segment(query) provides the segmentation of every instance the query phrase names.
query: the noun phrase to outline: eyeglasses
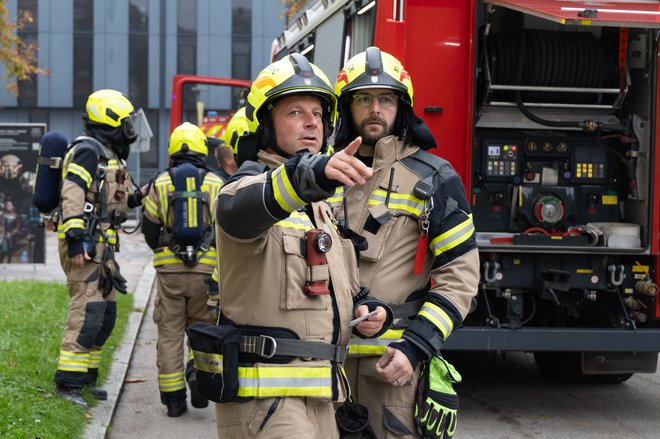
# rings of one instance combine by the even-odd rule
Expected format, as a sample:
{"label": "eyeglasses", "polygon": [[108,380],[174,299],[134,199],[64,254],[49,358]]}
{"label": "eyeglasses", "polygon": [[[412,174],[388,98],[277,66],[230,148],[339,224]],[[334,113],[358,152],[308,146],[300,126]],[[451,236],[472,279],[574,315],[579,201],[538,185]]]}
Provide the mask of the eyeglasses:
{"label": "eyeglasses", "polygon": [[353,102],[356,106],[361,107],[370,107],[375,99],[377,99],[380,106],[383,107],[393,107],[397,104],[398,100],[398,95],[394,94],[383,94],[381,95],[359,94],[360,93],[353,95]]}

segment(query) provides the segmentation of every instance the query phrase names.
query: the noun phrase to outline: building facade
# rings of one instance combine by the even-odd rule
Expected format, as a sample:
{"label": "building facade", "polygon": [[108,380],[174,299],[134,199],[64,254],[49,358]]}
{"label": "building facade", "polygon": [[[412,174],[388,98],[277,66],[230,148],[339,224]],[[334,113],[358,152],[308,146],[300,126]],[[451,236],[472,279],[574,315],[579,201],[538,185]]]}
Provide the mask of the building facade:
{"label": "building facade", "polygon": [[17,97],[0,87],[0,123],[46,122],[49,130],[60,130],[71,139],[81,133],[85,100],[92,91],[104,88],[116,89],[126,94],[136,106],[143,108],[154,135],[148,151],[131,155],[129,166],[142,183],[148,181],[155,171],[166,167],[172,78],[176,74],[187,74],[244,79],[253,79],[270,60],[272,41],[284,29],[283,6],[275,0],[7,0],[6,4],[12,17],[16,17],[19,11],[31,11],[34,20],[18,33],[24,40],[37,42],[39,46],[39,65],[50,71],[50,77],[39,76],[33,81],[19,83],[21,93]]}

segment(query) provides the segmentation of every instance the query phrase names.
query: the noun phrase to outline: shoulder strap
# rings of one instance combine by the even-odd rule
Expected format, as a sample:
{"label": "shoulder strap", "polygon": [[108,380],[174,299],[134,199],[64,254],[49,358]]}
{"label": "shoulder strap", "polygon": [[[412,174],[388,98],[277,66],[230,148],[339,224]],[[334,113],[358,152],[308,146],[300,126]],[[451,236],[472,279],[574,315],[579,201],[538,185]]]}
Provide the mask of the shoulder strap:
{"label": "shoulder strap", "polygon": [[425,200],[431,198],[434,192],[435,188],[433,181],[434,176],[440,173],[447,163],[446,160],[422,150],[419,150],[401,160],[402,164],[420,177],[413,190],[414,194],[419,198]]}
{"label": "shoulder strap", "polygon": [[85,147],[94,150],[99,158],[99,159],[103,158],[107,162],[111,158],[106,150],[106,148],[101,142],[94,138],[89,136],[79,136],[72,142],[69,148],[72,148],[79,144],[82,144],[81,147]]}

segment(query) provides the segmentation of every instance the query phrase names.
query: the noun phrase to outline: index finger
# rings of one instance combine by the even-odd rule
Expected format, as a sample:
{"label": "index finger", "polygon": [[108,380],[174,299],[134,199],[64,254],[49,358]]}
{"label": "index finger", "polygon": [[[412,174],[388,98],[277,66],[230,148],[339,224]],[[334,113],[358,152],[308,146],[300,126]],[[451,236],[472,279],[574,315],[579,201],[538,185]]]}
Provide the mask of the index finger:
{"label": "index finger", "polygon": [[361,136],[358,136],[345,148],[343,150],[347,155],[354,156],[362,142],[362,140]]}

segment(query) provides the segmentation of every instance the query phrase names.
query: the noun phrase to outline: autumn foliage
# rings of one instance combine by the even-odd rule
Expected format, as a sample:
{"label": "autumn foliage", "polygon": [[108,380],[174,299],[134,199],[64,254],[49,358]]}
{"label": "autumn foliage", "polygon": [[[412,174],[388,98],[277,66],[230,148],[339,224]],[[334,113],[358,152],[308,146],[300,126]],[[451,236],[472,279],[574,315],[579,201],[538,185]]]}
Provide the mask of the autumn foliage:
{"label": "autumn foliage", "polygon": [[0,0],[0,63],[4,64],[5,70],[1,78],[5,80],[4,87],[13,94],[18,95],[20,91],[18,86],[18,82],[11,79],[26,81],[33,80],[34,76],[39,74],[48,76],[48,71],[39,67],[37,63],[38,62],[37,53],[38,48],[36,43],[23,41],[18,35],[18,31],[24,28],[25,24],[33,21],[32,14],[27,11],[20,11],[17,18],[14,22],[9,15],[5,2]]}

